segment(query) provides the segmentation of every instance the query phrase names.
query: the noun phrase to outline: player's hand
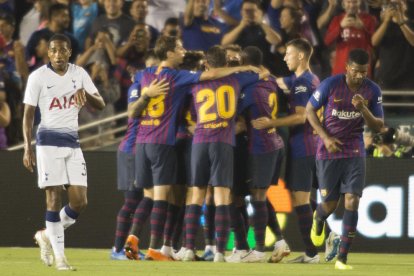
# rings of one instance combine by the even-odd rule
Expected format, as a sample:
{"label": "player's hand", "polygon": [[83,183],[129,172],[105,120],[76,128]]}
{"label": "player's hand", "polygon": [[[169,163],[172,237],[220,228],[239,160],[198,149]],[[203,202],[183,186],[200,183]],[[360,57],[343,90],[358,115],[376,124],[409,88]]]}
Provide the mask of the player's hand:
{"label": "player's hand", "polygon": [[82,89],[78,89],[74,95],[74,97],[75,103],[78,108],[82,108],[86,103],[87,99],[86,98],[86,93],[85,89],[81,88]]}
{"label": "player's hand", "polygon": [[169,89],[169,84],[166,79],[158,80],[156,79],[152,81],[145,94],[149,97],[151,98],[156,97],[161,95],[165,95]]}
{"label": "player's hand", "polygon": [[33,151],[31,147],[29,148],[25,148],[23,158],[23,164],[25,168],[31,172],[33,172],[33,167],[36,165],[34,152]]}
{"label": "player's hand", "polygon": [[254,120],[251,120],[251,124],[253,127],[254,128],[260,130],[270,128],[272,127],[270,118],[266,117],[261,117]]}
{"label": "player's hand", "polygon": [[339,140],[336,138],[330,137],[326,137],[328,138],[323,139],[324,144],[329,153],[334,153],[342,151],[341,146],[343,143]]}
{"label": "player's hand", "polygon": [[187,129],[193,136],[195,132],[195,125],[196,124],[187,126]]}
{"label": "player's hand", "polygon": [[354,106],[356,110],[360,111],[365,108],[364,98],[359,94],[355,94],[357,95],[354,95],[352,99],[352,103]]}

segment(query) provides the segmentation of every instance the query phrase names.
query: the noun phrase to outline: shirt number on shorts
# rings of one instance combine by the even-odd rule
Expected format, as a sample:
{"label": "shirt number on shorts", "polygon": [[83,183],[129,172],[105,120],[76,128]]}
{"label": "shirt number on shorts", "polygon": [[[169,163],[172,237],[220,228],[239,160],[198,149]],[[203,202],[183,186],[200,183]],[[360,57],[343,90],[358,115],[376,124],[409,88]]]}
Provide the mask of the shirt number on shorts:
{"label": "shirt number on shorts", "polygon": [[[197,92],[196,99],[196,103],[202,103],[199,109],[199,122],[202,123],[210,122],[216,120],[218,116],[223,119],[229,119],[233,117],[235,113],[236,109],[236,101],[235,92],[233,87],[228,85],[223,85],[218,88],[214,91],[210,89],[203,89]],[[217,112],[211,109],[215,104]]]}

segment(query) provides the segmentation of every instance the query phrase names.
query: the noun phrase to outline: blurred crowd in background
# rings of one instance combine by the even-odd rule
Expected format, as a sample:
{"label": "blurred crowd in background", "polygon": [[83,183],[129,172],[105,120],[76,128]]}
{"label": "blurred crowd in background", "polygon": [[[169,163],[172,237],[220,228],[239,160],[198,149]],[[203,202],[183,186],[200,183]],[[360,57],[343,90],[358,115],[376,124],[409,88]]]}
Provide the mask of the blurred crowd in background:
{"label": "blurred crowd in background", "polygon": [[[176,0],[0,0],[0,150],[19,143],[22,139],[21,129],[23,108],[22,98],[29,73],[48,62],[47,43],[52,34],[61,33],[68,35],[72,42],[71,62],[83,67],[89,72],[107,105],[103,113],[85,107],[80,113],[80,125],[126,111],[126,95],[131,82],[131,77],[136,71],[145,68],[144,59],[158,37],[164,35],[180,37],[186,50],[204,51],[216,44],[226,45],[237,44],[243,48],[247,46],[258,46],[263,52],[266,67],[277,77],[291,74],[283,60],[286,49],[284,44],[292,39],[302,37],[308,39],[315,49],[311,64],[312,70],[322,79],[331,75],[345,72],[345,61],[349,51],[354,48],[364,48],[371,54],[371,65],[369,76],[379,84],[383,90],[398,91],[414,91],[414,74],[410,66],[414,63],[414,0]],[[98,128],[112,128],[116,123],[108,123]],[[403,95],[396,99],[402,102],[408,99]],[[41,119],[38,113],[35,124]],[[393,112],[399,113],[399,108]]]}

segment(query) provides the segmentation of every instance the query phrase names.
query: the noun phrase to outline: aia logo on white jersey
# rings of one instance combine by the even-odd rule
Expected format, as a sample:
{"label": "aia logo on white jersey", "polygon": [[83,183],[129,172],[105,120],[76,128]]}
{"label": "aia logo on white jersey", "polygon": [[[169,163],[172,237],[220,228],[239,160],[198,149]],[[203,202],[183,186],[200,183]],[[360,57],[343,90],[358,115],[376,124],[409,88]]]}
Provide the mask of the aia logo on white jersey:
{"label": "aia logo on white jersey", "polygon": [[74,95],[72,95],[69,99],[65,96],[64,96],[60,98],[54,97],[52,100],[52,101],[49,106],[49,110],[57,109],[61,110],[62,109],[68,109],[75,105]]}

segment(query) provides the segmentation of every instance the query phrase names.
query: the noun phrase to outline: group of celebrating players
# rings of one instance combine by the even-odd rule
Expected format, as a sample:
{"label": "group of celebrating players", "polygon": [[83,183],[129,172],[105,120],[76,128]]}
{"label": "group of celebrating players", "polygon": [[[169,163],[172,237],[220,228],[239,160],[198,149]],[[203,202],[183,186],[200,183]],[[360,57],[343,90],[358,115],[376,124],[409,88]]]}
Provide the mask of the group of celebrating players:
{"label": "group of celebrating players", "polygon": [[[344,193],[345,208],[341,238],[331,231],[326,241],[327,249],[325,258],[328,262],[337,256],[335,269],[353,269],[347,262],[348,252],[356,231],[358,216],[358,205],[364,184],[365,169],[362,130],[364,123],[376,131],[382,126],[381,92],[376,84],[366,78],[369,61],[367,53],[360,49],[351,50],[347,64],[347,73],[331,77],[321,83],[308,67],[313,47],[304,39],[297,39],[287,42],[285,60],[293,76],[275,79],[262,65],[262,54],[257,47],[247,47],[242,51],[236,47],[213,46],[205,54],[186,52],[180,40],[174,37],[163,36],[158,39],[154,49],[155,56],[147,57],[147,68],[137,73],[128,94],[128,130],[118,149],[118,189],[124,191],[125,201],[118,214],[114,248],[111,254],[111,259],[123,259],[165,261],[173,260],[194,261],[200,258],[195,253],[195,241],[202,213],[204,212],[206,248],[202,259],[217,262],[279,262],[291,252],[280,231],[273,209],[266,198],[267,189],[278,180],[285,149],[284,143],[277,131],[277,127],[290,126],[286,176],[305,249],[304,254],[287,262],[298,263],[319,263],[319,256],[315,245],[311,238],[311,229],[316,237],[324,236],[327,228],[326,219],[336,208],[340,198]],[[47,222],[45,231],[39,231],[35,238],[41,248],[42,261],[50,265],[50,255],[57,247]],[[272,225],[278,241],[269,260],[265,255],[264,240],[267,225]],[[138,236],[150,216],[150,243],[146,255],[140,255]],[[279,92],[282,88],[288,91],[289,111],[287,116],[278,118]],[[74,102],[80,107],[92,99],[95,91],[75,92]],[[225,248],[230,228],[235,232],[236,248],[230,256],[225,257]],[[317,181],[323,202],[312,208],[309,194]],[[253,250],[249,249],[246,239],[247,225],[253,225],[256,246]],[[251,202],[254,210],[250,223],[245,211],[244,196],[251,194]],[[77,218],[79,212],[73,209],[70,201],[59,214]],[[52,215],[48,210],[46,218],[58,224],[59,212]],[[25,166],[31,169],[31,158],[25,150]],[[181,250],[178,242],[183,231],[184,236]],[[73,269],[68,264],[61,269]],[[50,66],[60,65],[56,60]],[[41,179],[44,175],[39,172],[39,184]]]}

